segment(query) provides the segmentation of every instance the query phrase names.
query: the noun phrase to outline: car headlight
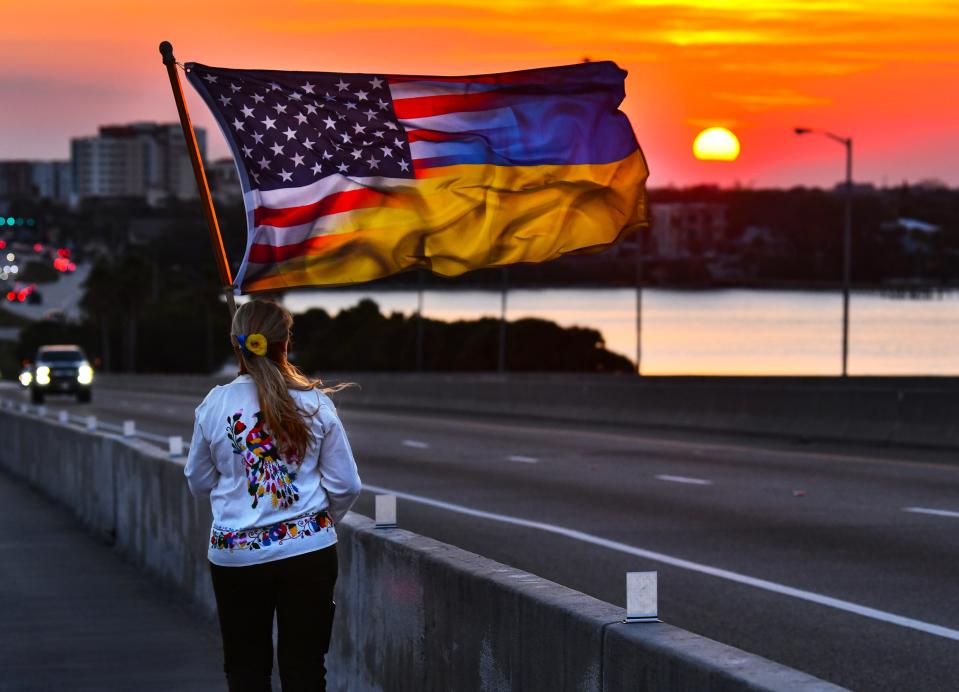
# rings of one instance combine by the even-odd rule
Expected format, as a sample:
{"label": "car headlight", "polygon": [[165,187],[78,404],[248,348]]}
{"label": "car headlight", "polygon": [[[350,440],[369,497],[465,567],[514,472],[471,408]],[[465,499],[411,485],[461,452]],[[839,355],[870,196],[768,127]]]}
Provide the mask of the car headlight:
{"label": "car headlight", "polygon": [[19,376],[19,380],[21,384],[25,387],[29,387],[33,379],[32,374],[28,371],[23,371]]}
{"label": "car headlight", "polygon": [[83,363],[78,369],[77,380],[79,384],[88,385],[92,383],[93,377],[93,369],[89,364]]}
{"label": "car headlight", "polygon": [[36,380],[37,384],[42,385],[46,385],[50,383],[50,368],[47,366],[39,366],[36,370]]}

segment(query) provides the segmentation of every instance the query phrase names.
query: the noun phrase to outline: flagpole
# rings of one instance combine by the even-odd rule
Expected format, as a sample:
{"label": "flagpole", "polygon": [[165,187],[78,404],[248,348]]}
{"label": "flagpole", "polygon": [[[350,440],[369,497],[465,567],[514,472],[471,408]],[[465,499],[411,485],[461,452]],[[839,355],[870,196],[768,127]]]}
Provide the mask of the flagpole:
{"label": "flagpole", "polygon": [[506,358],[507,356],[507,297],[509,285],[508,270],[508,266],[501,267],[501,310],[498,340],[498,372],[505,372],[507,368]]}
{"label": "flagpole", "polygon": [[423,310],[424,290],[424,269],[418,269],[418,279],[416,321],[415,346],[416,354],[416,371],[421,373],[424,369],[424,353],[423,342],[424,338],[423,331],[423,318],[422,314]]}
{"label": "flagpole", "polygon": [[207,179],[200,154],[195,133],[185,100],[179,76],[176,70],[176,62],[171,43],[164,41],[158,46],[167,70],[188,152],[190,156],[199,195],[205,218],[208,226],[211,244],[220,279],[223,292],[226,298],[231,320],[235,314],[236,307],[233,291],[231,274]]}
{"label": "flagpole", "polygon": [[636,230],[635,241],[635,296],[636,302],[635,311],[636,323],[635,327],[636,335],[635,368],[636,375],[642,376],[641,360],[642,356],[642,323],[643,283],[644,279],[643,272],[644,255],[643,238],[643,229]]}

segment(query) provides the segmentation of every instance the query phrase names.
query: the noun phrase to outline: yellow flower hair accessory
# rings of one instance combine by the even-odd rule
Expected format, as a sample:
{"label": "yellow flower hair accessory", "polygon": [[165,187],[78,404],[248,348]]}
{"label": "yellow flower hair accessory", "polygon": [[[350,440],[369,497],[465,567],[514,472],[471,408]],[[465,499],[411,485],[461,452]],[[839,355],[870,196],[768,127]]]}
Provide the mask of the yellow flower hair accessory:
{"label": "yellow flower hair accessory", "polygon": [[252,333],[247,335],[237,335],[236,337],[242,349],[251,355],[262,356],[266,355],[267,351],[268,343],[264,335],[257,333]]}

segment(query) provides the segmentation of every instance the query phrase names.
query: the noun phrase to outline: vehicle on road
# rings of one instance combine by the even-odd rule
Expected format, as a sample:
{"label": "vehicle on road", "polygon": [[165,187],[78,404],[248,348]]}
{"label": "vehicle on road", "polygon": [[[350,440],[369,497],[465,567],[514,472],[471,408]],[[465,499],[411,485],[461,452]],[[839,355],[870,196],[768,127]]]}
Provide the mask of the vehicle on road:
{"label": "vehicle on road", "polygon": [[91,401],[92,395],[93,369],[81,347],[74,345],[47,345],[39,348],[31,367],[31,377],[29,386],[31,394],[31,401],[35,404],[42,404],[48,394],[66,394],[75,395],[78,402],[83,403]]}

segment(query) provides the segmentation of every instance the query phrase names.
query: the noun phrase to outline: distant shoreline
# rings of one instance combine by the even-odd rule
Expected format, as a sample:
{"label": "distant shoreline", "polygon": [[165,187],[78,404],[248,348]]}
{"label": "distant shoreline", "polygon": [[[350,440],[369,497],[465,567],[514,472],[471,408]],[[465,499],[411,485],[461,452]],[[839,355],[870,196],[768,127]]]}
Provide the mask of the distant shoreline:
{"label": "distant shoreline", "polygon": [[[748,286],[740,285],[718,286],[685,286],[643,285],[643,291],[665,291],[687,293],[707,293],[725,291],[742,291],[814,293],[831,293],[843,290],[841,285],[807,286],[783,285]],[[893,297],[924,299],[959,293],[959,286],[916,286],[856,285],[850,289],[855,294],[878,294]],[[326,287],[319,286],[288,289],[285,293],[339,292],[358,292],[385,293],[416,292],[419,287],[415,284],[386,284],[367,283],[362,284]],[[540,291],[559,290],[634,290],[635,286],[630,285],[590,284],[522,284],[509,285],[508,290]],[[486,283],[445,285],[433,283],[422,285],[423,291],[463,292],[476,291],[498,293],[502,290],[500,286]]]}

